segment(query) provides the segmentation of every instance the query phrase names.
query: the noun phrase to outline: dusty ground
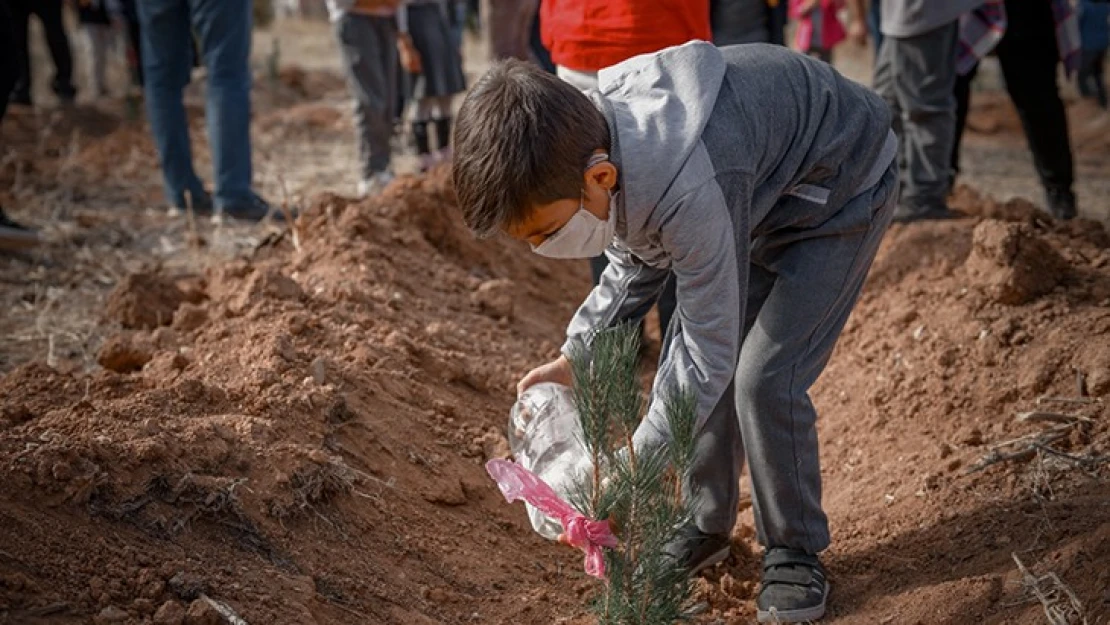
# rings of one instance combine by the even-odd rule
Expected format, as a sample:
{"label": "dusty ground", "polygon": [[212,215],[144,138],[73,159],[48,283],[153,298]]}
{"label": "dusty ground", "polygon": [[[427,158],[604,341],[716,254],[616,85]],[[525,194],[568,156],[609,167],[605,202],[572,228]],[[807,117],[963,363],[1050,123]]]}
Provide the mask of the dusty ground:
{"label": "dusty ground", "polygon": [[[457,222],[446,172],[398,181],[383,197],[358,204],[330,192],[350,192],[354,159],[342,82],[328,73],[326,28],[295,24],[281,38],[281,58],[310,68],[267,72],[268,39],[260,38],[254,131],[260,187],[267,196],[306,208],[294,233],[269,226],[188,224],[159,210],[159,180],[146,132],[122,103],[84,103],[75,111],[13,111],[0,136],[0,199],[15,215],[44,227],[48,245],[28,255],[0,257],[0,548],[0,623],[217,622],[203,596],[230,607],[250,623],[587,623],[581,604],[592,587],[575,556],[532,535],[522,509],[505,505],[481,469],[483,459],[504,453],[503,427],[516,377],[555,351],[564,324],[589,285],[583,264],[549,262],[505,241],[475,242]],[[1021,140],[1001,99],[976,98],[977,172],[953,199],[964,220],[892,228],[833,360],[813,395],[819,410],[827,507],[835,539],[827,559],[833,582],[830,623],[1043,623],[1045,613],[1013,561],[1014,553],[1038,576],[1053,572],[1074,592],[1089,623],[1110,623],[1110,500],[1106,484],[1110,436],[1110,237],[1095,221],[1053,224],[1024,201],[995,202],[974,189],[1006,184]],[[754,621],[757,551],[745,510],[730,560],[698,579],[702,624]],[[1077,143],[1085,208],[1108,172],[1104,134]],[[1031,410],[1065,414],[1053,421],[1016,419]],[[1067,595],[1057,588],[1049,601],[1061,609]],[[191,95],[194,114],[202,101],[200,83]],[[207,159],[198,114],[197,150]]]}

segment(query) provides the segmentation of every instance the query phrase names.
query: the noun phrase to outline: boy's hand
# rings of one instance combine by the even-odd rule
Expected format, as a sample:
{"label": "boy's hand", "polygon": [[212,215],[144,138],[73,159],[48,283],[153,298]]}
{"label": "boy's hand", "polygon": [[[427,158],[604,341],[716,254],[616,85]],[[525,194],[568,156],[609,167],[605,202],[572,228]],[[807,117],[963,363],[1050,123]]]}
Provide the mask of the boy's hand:
{"label": "boy's hand", "polygon": [[570,362],[566,357],[561,355],[558,359],[537,367],[524,376],[518,384],[517,389],[518,396],[533,385],[543,382],[552,382],[572,387],[573,380]]}
{"label": "boy's hand", "polygon": [[422,65],[420,55],[413,44],[411,38],[407,35],[402,35],[398,37],[397,44],[401,64],[408,73],[417,74],[422,72]]}

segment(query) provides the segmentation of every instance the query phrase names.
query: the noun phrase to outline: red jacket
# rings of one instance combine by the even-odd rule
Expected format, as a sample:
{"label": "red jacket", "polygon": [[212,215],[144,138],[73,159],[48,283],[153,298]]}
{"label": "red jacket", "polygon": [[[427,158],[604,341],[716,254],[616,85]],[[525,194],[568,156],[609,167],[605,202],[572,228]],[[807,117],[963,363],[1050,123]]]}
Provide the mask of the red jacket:
{"label": "red jacket", "polygon": [[642,53],[648,53],[695,39],[710,41],[709,0],[542,0],[540,11],[541,37],[555,64],[581,71],[596,71]]}

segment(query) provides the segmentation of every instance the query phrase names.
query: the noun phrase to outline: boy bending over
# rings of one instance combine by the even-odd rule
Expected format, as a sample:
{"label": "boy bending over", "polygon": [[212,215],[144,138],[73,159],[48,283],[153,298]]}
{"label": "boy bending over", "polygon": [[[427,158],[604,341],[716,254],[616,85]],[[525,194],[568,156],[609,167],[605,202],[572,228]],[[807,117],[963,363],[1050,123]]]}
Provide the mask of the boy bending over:
{"label": "boy bending over", "polygon": [[726,559],[737,514],[741,466],[747,456],[757,536],[765,551],[758,609],[759,621],[799,622],[823,616],[829,587],[817,556],[831,541],[822,507],[816,414],[807,392],[824,367],[855,301],[896,204],[898,176],[889,107],[874,93],[842,77],[830,66],[777,46],[757,44],[720,49],[699,41],[631,59],[600,72],[599,89],[586,94],[526,63],[510,61],[495,65],[472,89],[459,111],[455,136],[454,177],[458,201],[468,226],[479,236],[502,232],[530,243],[537,254],[558,258],[586,258],[605,251],[611,264],[570,323],[562,356],[527,373],[518,390],[542,381],[572,383],[567,355],[576,347],[588,349],[593,332],[622,322],[639,320],[654,302],[670,269],[677,278],[678,309],[667,334],[648,412],[634,436],[635,446],[667,441],[662,395],[678,386],[693,389],[698,398],[697,454],[689,484],[696,520],[667,551],[694,572]]}

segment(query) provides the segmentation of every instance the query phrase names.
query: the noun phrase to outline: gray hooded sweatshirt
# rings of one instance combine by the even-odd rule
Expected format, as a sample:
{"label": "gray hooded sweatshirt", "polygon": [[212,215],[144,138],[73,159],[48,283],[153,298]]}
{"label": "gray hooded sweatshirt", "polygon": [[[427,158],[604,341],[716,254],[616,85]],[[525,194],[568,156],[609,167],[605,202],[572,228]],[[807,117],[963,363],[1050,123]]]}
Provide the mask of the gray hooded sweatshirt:
{"label": "gray hooded sweatshirt", "polygon": [[897,149],[888,105],[872,91],[841,76],[829,65],[775,45],[755,44],[718,48],[705,42],[694,42],[637,57],[599,72],[599,90],[590,94],[608,122],[611,138],[610,157],[620,172],[616,209],[616,237],[607,252],[611,265],[570,322],[563,353],[586,348],[594,331],[645,316],[672,271],[677,281],[678,304],[647,416],[636,435],[637,446],[667,436],[660,395],[681,386],[697,393],[699,430],[731,381],[738,362],[751,250],[762,234],[785,229],[815,229],[835,215],[848,200],[877,184],[894,159]]}

